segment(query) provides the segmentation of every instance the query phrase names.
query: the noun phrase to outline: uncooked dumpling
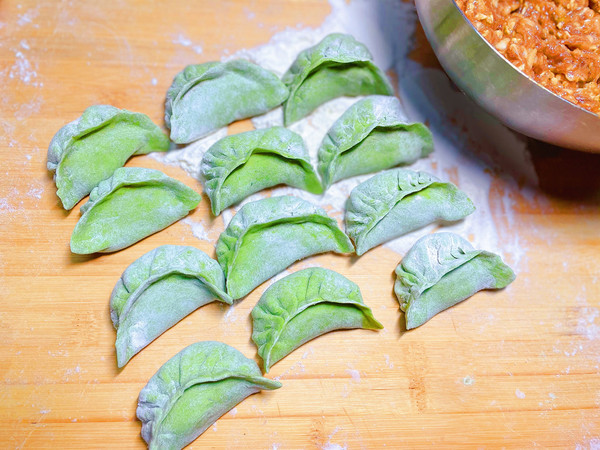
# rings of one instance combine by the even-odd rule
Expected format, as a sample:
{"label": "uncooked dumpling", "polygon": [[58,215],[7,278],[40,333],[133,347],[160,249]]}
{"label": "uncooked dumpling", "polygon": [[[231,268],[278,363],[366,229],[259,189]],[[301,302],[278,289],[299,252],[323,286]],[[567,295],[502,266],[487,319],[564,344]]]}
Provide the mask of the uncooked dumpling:
{"label": "uncooked dumpling", "polygon": [[235,299],[245,296],[262,283],[285,269],[296,261],[316,254],[332,251],[339,253],[349,253],[355,251],[352,243],[339,227],[334,219],[328,216],[324,210],[304,200],[291,196],[282,196],[263,199],[245,204],[232,219],[227,228],[221,233],[216,248],[217,258],[226,275],[227,293]]}
{"label": "uncooked dumpling", "polygon": [[157,170],[133,167],[124,167],[116,170],[111,178],[103,181],[91,192],[89,199],[80,209],[83,214],[76,225],[71,238],[71,252],[81,254],[87,254],[97,252],[113,252],[129,246],[146,237],[165,228],[184,217],[197,206],[201,199],[200,194],[178,181]]}
{"label": "uncooked dumpling", "polygon": [[249,396],[262,390],[273,390],[281,387],[281,383],[263,377],[255,361],[247,358],[237,350],[221,342],[205,341],[190,345],[166,362],[150,380],[140,393],[137,410],[137,417],[142,423],[142,437],[148,444],[149,449],[161,450],[170,449],[180,449],[191,443],[223,415]]}
{"label": "uncooked dumpling", "polygon": [[53,138],[48,149],[48,169],[55,172],[54,178],[57,188],[57,194],[61,200],[65,209],[71,209],[86,196],[102,181],[111,177],[116,169],[123,166],[130,157],[156,151],[160,153],[169,149],[169,139],[158,126],[153,123],[147,115],[119,109],[109,105],[95,105],[86,109],[80,118],[62,127]]}
{"label": "uncooked dumpling", "polygon": [[398,265],[395,272],[397,277],[395,292],[401,308],[405,312],[406,330],[418,327],[440,312],[470,297],[481,289],[503,289],[515,279],[515,274],[501,259],[498,255],[483,250],[475,250],[469,242],[454,233],[443,232],[428,235],[418,240]]}
{"label": "uncooked dumpling", "polygon": [[122,367],[136,354],[164,332],[185,317],[202,306],[215,300],[229,304],[233,302],[225,292],[225,279],[219,264],[199,249],[189,246],[163,245],[145,254],[131,264],[124,272],[114,288],[110,299],[111,319],[117,331],[116,350],[118,366]]}
{"label": "uncooked dumpling", "polygon": [[265,113],[281,104],[288,97],[288,90],[274,73],[242,59],[225,62],[210,62],[188,66],[174,78],[173,82],[167,93],[165,111],[165,122],[171,131],[170,138],[177,143],[189,143],[235,121]]}
{"label": "uncooked dumpling", "polygon": [[394,91],[390,83],[383,72],[375,65],[371,54],[365,45],[355,40],[351,35],[335,33],[327,36],[317,44],[300,52],[293,64],[284,75],[282,79],[289,89],[289,96],[284,105],[284,122],[286,126],[306,116],[322,104],[337,97],[346,96],[356,96],[376,94],[393,95]]}
{"label": "uncooked dumpling", "polygon": [[228,136],[220,140],[208,149],[203,158],[201,167],[205,182],[205,190],[210,199],[213,215],[219,215],[222,210],[261,190],[281,184],[284,184],[318,194],[323,190],[319,179],[310,163],[309,155],[303,140],[298,134],[281,127],[271,127]]}
{"label": "uncooked dumpling", "polygon": [[275,363],[308,341],[333,330],[360,328],[376,330],[384,327],[373,316],[372,312],[364,303],[358,286],[337,272],[322,268],[316,267],[302,270],[287,276],[276,282],[266,290],[252,311],[253,325],[252,338],[263,361],[265,373]]}

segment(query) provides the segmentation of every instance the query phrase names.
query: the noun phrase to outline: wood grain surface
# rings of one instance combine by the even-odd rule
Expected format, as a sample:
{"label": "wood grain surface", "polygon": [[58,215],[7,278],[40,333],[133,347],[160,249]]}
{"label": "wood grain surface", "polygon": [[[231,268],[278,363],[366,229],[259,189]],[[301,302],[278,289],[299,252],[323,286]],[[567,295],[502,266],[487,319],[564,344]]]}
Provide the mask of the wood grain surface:
{"label": "wood grain surface", "polygon": [[[239,49],[259,45],[287,26],[318,26],[331,9],[328,3],[315,0],[156,2],[141,0],[63,2],[57,1],[0,1],[0,151],[0,448],[143,448],[135,413],[138,393],[159,366],[185,346],[200,340],[221,340],[259,361],[252,341],[249,313],[264,289],[260,287],[233,308],[215,304],[201,308],[160,337],[121,370],[117,370],[114,346],[115,333],[109,318],[108,299],[115,282],[129,263],[160,244],[191,244],[214,256],[214,246],[193,236],[189,226],[179,223],[119,253],[97,256],[72,256],[67,245],[80,210],[62,211],[46,163],[46,148],[54,133],[92,104],[103,103],[146,113],[157,123],[163,124],[164,95],[174,75],[187,64],[213,60]],[[207,430],[190,448],[334,449],[444,447],[535,447],[600,448],[600,282],[600,210],[600,158],[530,142],[530,150],[539,181],[533,198],[511,190],[511,216],[496,207],[493,219],[501,236],[518,234],[526,259],[514,284],[503,292],[484,292],[438,316],[414,331],[405,333],[393,290],[393,270],[402,256],[383,247],[358,258],[324,255],[295,264],[292,270],[316,264],[338,271],[360,285],[366,302],[386,328],[380,332],[359,330],[334,332],[310,342],[274,366],[268,377],[281,377],[281,390],[253,395]],[[127,165],[157,168],[199,190],[200,184],[175,167],[165,166],[148,157],[135,157]],[[418,30],[413,52],[429,68],[438,63]],[[500,202],[508,188],[499,172],[490,194],[490,203]],[[210,221],[209,200],[205,197],[191,218]],[[176,43],[182,35],[191,40],[190,46]],[[214,219],[213,230],[221,230],[220,219]],[[231,128],[238,131],[249,126],[244,123]]]}

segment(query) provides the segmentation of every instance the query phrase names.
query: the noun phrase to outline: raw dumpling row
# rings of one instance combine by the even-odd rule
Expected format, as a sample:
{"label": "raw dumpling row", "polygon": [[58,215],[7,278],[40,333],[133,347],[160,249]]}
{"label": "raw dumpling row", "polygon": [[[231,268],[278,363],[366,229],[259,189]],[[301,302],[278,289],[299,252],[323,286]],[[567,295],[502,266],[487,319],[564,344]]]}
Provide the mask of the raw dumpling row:
{"label": "raw dumpling row", "polygon": [[[323,209],[293,196],[270,197],[243,205],[222,233],[216,246],[217,262],[195,247],[164,245],[144,255],[127,267],[113,290],[110,301],[111,318],[117,331],[116,350],[119,368],[176,323],[200,307],[215,300],[229,305],[302,258],[325,252],[362,254],[378,245],[432,223],[461,220],[475,210],[470,198],[451,183],[443,182],[432,175],[394,167],[411,163],[433,152],[433,137],[425,125],[408,121],[386,75],[375,65],[367,48],[349,35],[333,34],[300,54],[281,80],[269,71],[247,61],[213,62],[189,66],[176,76],[166,96],[165,119],[172,142],[189,143],[233,121],[262,114],[282,104],[286,126],[308,115],[321,104],[340,96],[367,96],[350,107],[329,129],[318,151],[318,170],[313,169],[302,137],[284,127],[275,127],[228,136],[215,143],[205,154],[201,166],[205,187],[214,216],[261,190],[283,183],[318,195],[338,180],[388,169],[363,182],[352,191],[345,211],[345,233]],[[103,105],[89,107],[80,118],[62,128],[53,138],[48,151],[48,168],[54,171],[58,195],[67,210],[90,194],[70,240],[73,253],[111,252],[125,248],[181,219],[198,205],[200,194],[157,170],[122,167],[130,156],[169,149],[169,139],[147,116]],[[200,342],[187,347],[164,364],[140,392],[137,415],[142,422],[142,436],[151,448],[183,448],[203,433],[216,420],[252,393],[280,388],[281,384],[263,377],[256,363],[222,342]],[[288,275],[267,288],[252,311],[254,341],[265,370],[309,340],[333,330],[359,328],[376,330],[383,328],[364,303],[358,286],[338,273],[322,268],[309,268]],[[437,314],[483,289],[500,289],[511,283],[516,275],[495,254],[474,249],[469,242],[451,233],[435,233],[418,240],[397,267],[395,291],[409,329],[418,327]]]}

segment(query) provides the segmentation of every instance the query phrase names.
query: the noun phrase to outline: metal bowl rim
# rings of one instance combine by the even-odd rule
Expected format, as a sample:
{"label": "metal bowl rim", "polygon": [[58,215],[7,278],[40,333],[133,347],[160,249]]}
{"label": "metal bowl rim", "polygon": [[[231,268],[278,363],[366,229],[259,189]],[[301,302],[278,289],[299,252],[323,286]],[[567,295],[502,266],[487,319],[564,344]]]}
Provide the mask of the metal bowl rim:
{"label": "metal bowl rim", "polygon": [[534,80],[520,70],[503,55],[488,41],[482,35],[464,13],[461,8],[457,5],[456,0],[450,0],[454,6],[466,21],[468,25],[489,48],[515,71],[521,76],[536,86],[542,89],[554,97],[583,112],[598,119],[600,115],[596,114],[560,96]]}

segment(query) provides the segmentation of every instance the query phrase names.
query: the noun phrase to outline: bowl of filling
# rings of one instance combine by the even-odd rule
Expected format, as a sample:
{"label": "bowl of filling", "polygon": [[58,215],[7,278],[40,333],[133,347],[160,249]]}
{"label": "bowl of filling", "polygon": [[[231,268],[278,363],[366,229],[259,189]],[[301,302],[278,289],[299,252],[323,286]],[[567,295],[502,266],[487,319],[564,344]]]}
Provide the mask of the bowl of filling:
{"label": "bowl of filling", "polygon": [[600,152],[600,0],[416,0],[418,15],[427,37],[440,62],[454,83],[481,106],[509,127],[526,135],[555,145],[583,151]]}

